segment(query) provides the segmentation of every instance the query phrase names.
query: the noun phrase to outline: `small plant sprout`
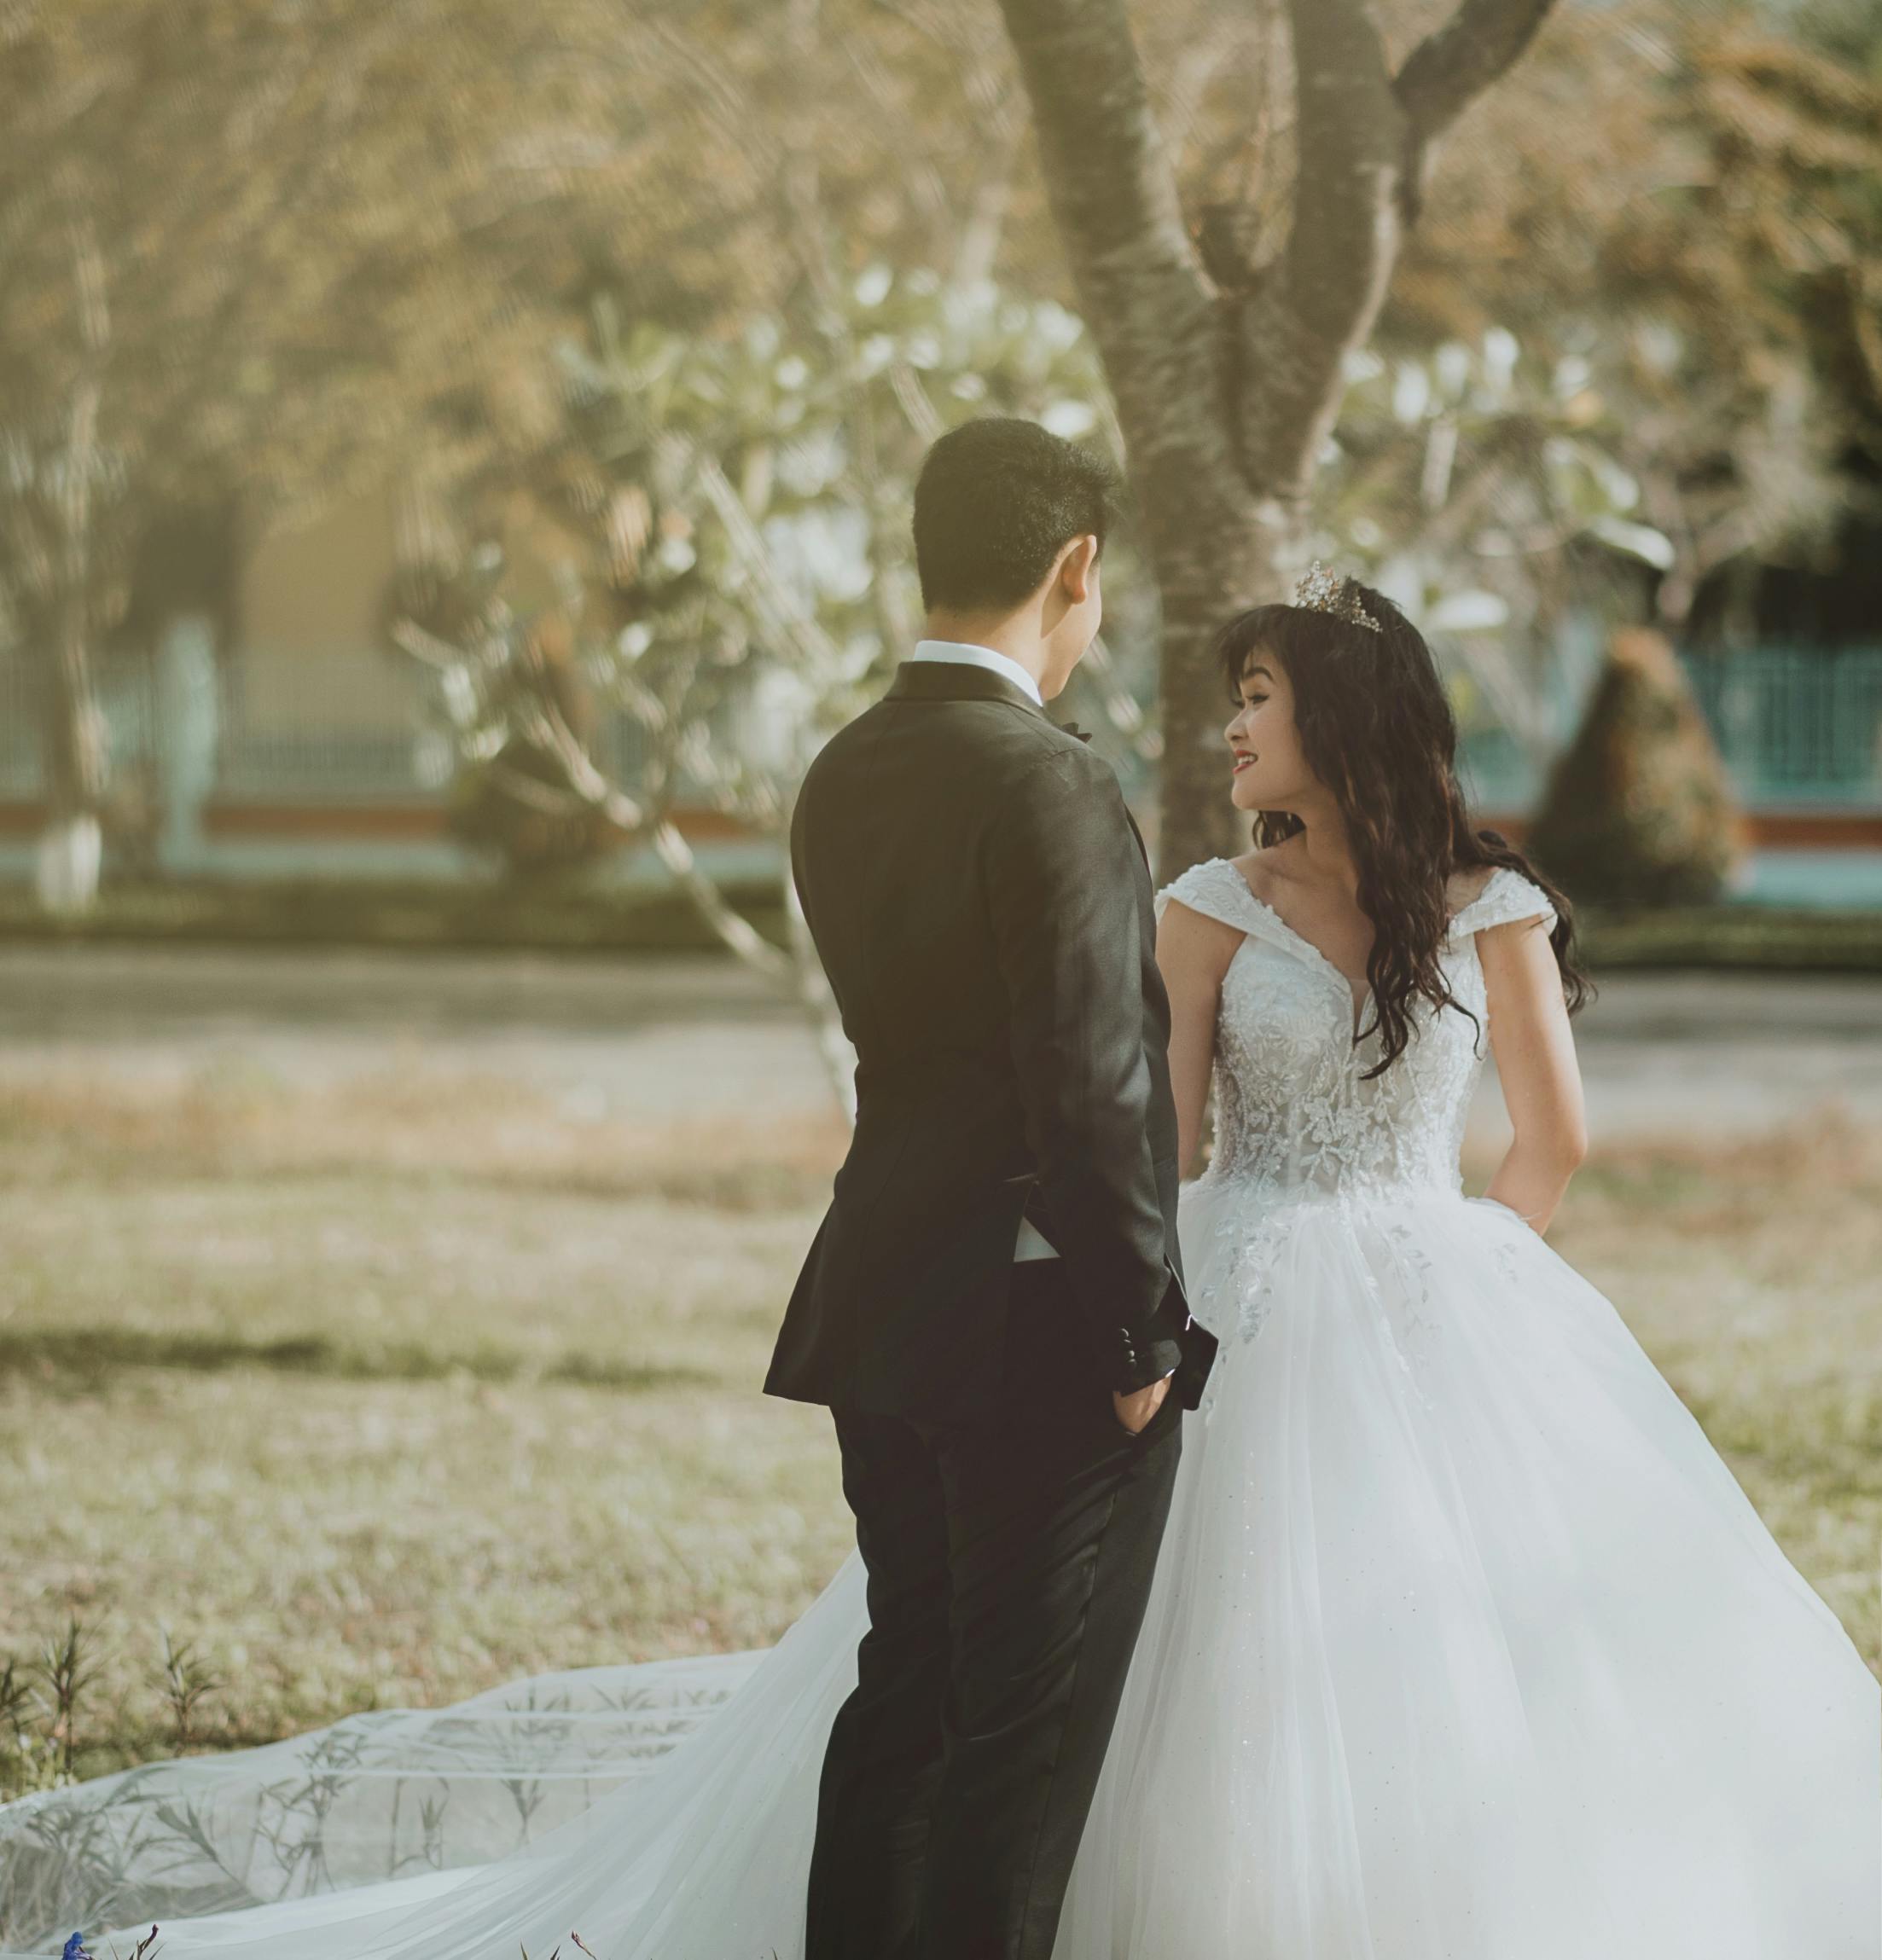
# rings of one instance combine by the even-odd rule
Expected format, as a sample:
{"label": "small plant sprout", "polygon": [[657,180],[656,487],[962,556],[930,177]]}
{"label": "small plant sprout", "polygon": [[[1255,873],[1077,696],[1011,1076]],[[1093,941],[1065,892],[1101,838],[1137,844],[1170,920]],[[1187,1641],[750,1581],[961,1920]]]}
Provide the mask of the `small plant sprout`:
{"label": "small plant sprout", "polygon": [[222,1686],[198,1651],[195,1641],[174,1642],[167,1627],[159,1628],[161,1644],[161,1690],[171,1712],[173,1745],[179,1754],[186,1751],[195,1739],[195,1721],[201,1702]]}
{"label": "small plant sprout", "polygon": [[83,1696],[96,1678],[96,1671],[89,1663],[90,1640],[74,1616],[70,1618],[64,1638],[47,1644],[43,1651],[40,1669],[49,1700],[52,1734],[61,1750],[61,1769],[67,1777],[73,1776],[77,1746],[77,1714]]}

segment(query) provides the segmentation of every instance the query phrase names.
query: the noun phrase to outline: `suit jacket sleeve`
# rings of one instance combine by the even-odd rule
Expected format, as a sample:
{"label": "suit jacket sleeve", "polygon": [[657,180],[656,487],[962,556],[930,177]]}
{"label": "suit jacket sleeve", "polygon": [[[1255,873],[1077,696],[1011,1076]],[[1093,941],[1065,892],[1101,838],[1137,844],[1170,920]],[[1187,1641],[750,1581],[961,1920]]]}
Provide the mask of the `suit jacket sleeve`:
{"label": "suit jacket sleeve", "polygon": [[1010,789],[988,831],[984,875],[1000,969],[1010,1002],[1012,1051],[1031,1150],[1059,1253],[1107,1378],[1122,1393],[1147,1385],[1177,1367],[1182,1353],[1159,1311],[1171,1284],[1148,1127],[1151,1077],[1143,1047],[1141,890],[1148,873],[1118,783],[1107,764],[1082,750],[1045,755]]}

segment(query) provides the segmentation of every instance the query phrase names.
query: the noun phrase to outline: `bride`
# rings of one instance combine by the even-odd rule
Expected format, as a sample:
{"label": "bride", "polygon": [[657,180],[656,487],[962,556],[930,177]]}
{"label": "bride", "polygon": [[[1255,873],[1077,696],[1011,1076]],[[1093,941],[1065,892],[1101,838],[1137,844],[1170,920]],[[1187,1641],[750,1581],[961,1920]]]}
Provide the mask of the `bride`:
{"label": "bride", "polygon": [[[1541,1238],[1582,1151],[1582,1113],[1566,1007],[1579,997],[1566,907],[1513,850],[1463,821],[1450,714],[1423,639],[1376,591],[1320,574],[1295,604],[1245,613],[1221,634],[1235,806],[1254,815],[1254,849],[1188,870],[1158,897],[1184,1158],[1194,1158],[1212,1080],[1217,1141],[1207,1171],[1183,1189],[1180,1229],[1193,1308],[1223,1347],[1186,1447],[1153,1593],[1054,1950],[1060,1960],[1878,1960],[1882,1954],[1882,1738],[1876,1683],[1607,1303]],[[440,1713],[369,1716],[245,1755],[157,1765],[0,1810],[0,1944],[53,1951],[73,1926],[162,1924],[165,1960],[510,1960],[580,1940],[603,1960],[798,1960],[819,1764],[866,1621],[856,1559],[772,1651],[537,1679]],[[1461,1195],[1457,1153],[1486,1047],[1496,1055],[1515,1137],[1484,1199]]]}

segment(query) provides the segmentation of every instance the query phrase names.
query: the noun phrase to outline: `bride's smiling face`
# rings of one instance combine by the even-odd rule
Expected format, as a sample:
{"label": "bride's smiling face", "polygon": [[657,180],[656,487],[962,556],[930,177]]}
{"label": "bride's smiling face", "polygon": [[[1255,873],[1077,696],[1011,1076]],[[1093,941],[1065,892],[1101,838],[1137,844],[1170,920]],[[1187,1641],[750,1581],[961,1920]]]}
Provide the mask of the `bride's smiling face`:
{"label": "bride's smiling face", "polygon": [[1252,649],[1234,698],[1237,710],[1224,732],[1233,754],[1232,801],[1239,809],[1298,811],[1303,802],[1316,800],[1319,785],[1304,757],[1294,716],[1293,691],[1282,662],[1269,652],[1258,647]]}

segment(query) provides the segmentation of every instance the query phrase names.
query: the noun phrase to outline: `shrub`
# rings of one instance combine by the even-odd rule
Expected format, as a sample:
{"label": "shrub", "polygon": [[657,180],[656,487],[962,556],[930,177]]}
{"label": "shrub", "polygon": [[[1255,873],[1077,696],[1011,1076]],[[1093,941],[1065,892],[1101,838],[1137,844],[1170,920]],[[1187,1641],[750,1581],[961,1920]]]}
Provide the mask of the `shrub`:
{"label": "shrub", "polygon": [[1743,853],[1745,829],[1729,777],[1676,657],[1663,635],[1645,629],[1616,633],[1582,727],[1554,769],[1529,840],[1536,856],[1576,899],[1626,909],[1710,902],[1722,894]]}

